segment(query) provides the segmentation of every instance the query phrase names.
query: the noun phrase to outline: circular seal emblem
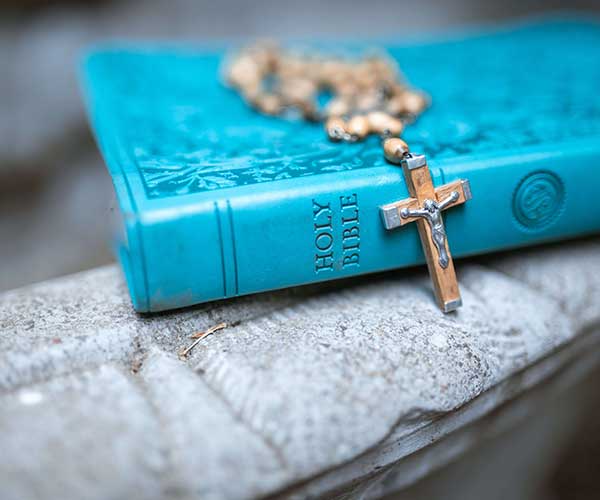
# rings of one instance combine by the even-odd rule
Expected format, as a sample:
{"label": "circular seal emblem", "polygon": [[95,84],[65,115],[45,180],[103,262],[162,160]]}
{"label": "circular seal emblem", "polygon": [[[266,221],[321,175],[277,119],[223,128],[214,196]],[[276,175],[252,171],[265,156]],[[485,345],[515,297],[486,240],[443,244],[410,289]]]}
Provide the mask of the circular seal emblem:
{"label": "circular seal emblem", "polygon": [[546,171],[541,171],[530,174],[521,181],[515,192],[513,202],[513,209],[515,217],[521,225],[528,229],[535,230],[544,228],[553,222],[559,214],[564,202],[564,186],[561,180],[556,174]]}

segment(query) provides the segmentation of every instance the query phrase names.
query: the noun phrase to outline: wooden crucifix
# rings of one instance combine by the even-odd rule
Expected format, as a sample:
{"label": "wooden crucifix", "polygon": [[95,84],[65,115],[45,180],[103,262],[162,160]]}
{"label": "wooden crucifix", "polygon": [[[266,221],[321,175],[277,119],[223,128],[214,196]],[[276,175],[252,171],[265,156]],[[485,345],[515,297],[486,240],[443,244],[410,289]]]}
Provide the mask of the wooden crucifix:
{"label": "wooden crucifix", "polygon": [[390,230],[416,221],[438,304],[445,313],[452,312],[462,305],[457,279],[442,217],[442,211],[470,200],[472,196],[468,180],[459,180],[434,188],[430,172],[424,155],[413,155],[407,152],[398,158],[391,158],[387,155],[388,160],[401,164],[411,197],[403,200],[385,205],[380,208],[386,230]]}

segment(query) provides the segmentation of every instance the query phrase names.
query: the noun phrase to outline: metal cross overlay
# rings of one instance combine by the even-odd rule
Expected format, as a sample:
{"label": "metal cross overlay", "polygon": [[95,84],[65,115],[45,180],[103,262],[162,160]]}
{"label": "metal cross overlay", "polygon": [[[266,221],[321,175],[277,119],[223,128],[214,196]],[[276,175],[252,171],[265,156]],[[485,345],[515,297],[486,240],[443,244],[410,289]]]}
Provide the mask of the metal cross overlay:
{"label": "metal cross overlay", "polygon": [[390,230],[416,221],[437,301],[441,309],[447,313],[455,310],[462,305],[456,274],[449,248],[441,211],[464,203],[472,198],[469,180],[459,180],[434,188],[431,176],[425,156],[406,154],[401,162],[402,167],[411,197],[380,207],[386,229]]}

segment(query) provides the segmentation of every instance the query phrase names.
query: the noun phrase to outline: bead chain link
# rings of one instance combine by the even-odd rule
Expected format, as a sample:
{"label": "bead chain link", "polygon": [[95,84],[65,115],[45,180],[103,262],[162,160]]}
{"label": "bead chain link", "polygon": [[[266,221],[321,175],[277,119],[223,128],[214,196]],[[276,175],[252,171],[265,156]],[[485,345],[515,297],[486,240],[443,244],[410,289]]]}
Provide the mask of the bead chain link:
{"label": "bead chain link", "polygon": [[[264,114],[277,116],[293,112],[298,113],[306,120],[324,122],[329,140],[352,142],[362,140],[372,134],[378,135],[382,138],[385,157],[392,163],[399,163],[409,151],[409,147],[400,137],[406,124],[410,123],[428,107],[430,100],[426,94],[410,88],[401,76],[395,63],[387,57],[376,55],[353,60],[317,55],[305,55],[283,50],[270,42],[260,42],[243,49],[230,60],[225,69],[227,83],[239,91],[248,104]],[[318,98],[321,93],[329,93],[331,97],[325,106],[319,107]]]}

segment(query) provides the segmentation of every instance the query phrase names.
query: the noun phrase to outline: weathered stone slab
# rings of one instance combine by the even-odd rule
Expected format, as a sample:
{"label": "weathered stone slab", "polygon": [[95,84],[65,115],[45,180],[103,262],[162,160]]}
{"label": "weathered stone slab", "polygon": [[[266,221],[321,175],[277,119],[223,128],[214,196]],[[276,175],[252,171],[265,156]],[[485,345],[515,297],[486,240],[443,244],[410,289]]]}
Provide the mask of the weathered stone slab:
{"label": "weathered stone slab", "polygon": [[[14,410],[19,393],[35,388],[82,384],[63,405],[78,408],[88,395],[86,375],[109,363],[111,373],[130,374],[119,387],[141,406],[153,408],[155,413],[145,420],[120,411],[126,430],[137,424],[139,432],[124,431],[124,446],[146,445],[140,433],[152,433],[167,457],[152,480],[160,482],[160,490],[176,498],[251,498],[277,493],[323,495],[362,481],[482,417],[506,401],[530,390],[591,346],[589,329],[600,329],[600,256],[598,239],[523,253],[458,266],[466,306],[455,314],[443,316],[432,301],[426,275],[402,272],[342,283],[272,293],[151,316],[134,314],[118,269],[111,266],[0,295],[0,392],[11,405],[0,407],[0,420],[17,429],[20,412]],[[204,339],[184,361],[176,357],[178,350],[192,341],[187,337],[224,320],[231,326]],[[429,470],[452,455],[450,448],[393,481],[404,485],[421,470]],[[72,449],[60,449],[57,456],[76,454],[87,441],[77,433],[64,433]],[[64,423],[57,417],[49,417],[51,429],[39,430],[42,450]],[[27,492],[28,476],[20,471],[11,484],[12,491]],[[75,478],[65,486],[64,499],[79,497]],[[144,466],[140,471],[130,464],[134,480],[148,481]],[[37,466],[42,475],[54,470],[43,459]],[[0,475],[14,471],[10,462],[0,462]],[[541,272],[557,279],[534,280]]]}
{"label": "weathered stone slab", "polygon": [[173,355],[167,355],[154,349],[146,361],[140,373],[151,400],[165,426],[164,436],[171,446],[171,477],[173,488],[178,488],[191,497],[206,499],[231,498],[236,499],[262,496],[272,492],[279,486],[294,479],[277,450],[271,444],[239,417],[219,394],[210,389],[200,377]]}
{"label": "weathered stone slab", "polygon": [[598,261],[600,254],[600,242],[596,239],[570,243],[561,243],[549,246],[530,249],[495,259],[490,265],[516,279],[521,280],[535,290],[556,300],[563,311],[576,322],[577,327],[581,328],[598,320],[600,313],[600,285]]}
{"label": "weathered stone slab", "polygon": [[432,418],[451,411],[475,397],[499,381],[567,340],[574,332],[568,318],[556,313],[556,303],[506,276],[468,265],[462,272],[467,289],[464,298],[466,306],[455,315],[447,317],[440,314],[425,287],[425,281],[383,280],[371,285],[361,285],[336,293],[323,295],[245,323],[214,336],[195,355],[196,367],[212,387],[224,397],[241,416],[263,435],[267,434],[299,476],[308,476],[334,464],[346,461],[386,438],[397,424],[411,424],[406,433],[414,431],[414,423],[426,424]]}
{"label": "weathered stone slab", "polygon": [[141,355],[150,344],[157,344],[173,353],[188,344],[190,335],[223,321],[233,325],[302,299],[306,291],[290,290],[227,302],[214,303],[180,311],[152,316],[137,315],[133,309],[120,271],[115,264],[73,276],[11,291],[0,295],[0,390],[27,383],[110,361],[134,362],[136,353]]}
{"label": "weathered stone slab", "polygon": [[0,438],[2,452],[0,456],[0,496],[3,500],[72,499],[142,498],[155,499],[162,498],[162,472],[165,468],[165,454],[158,423],[150,406],[132,382],[120,371],[111,367],[102,367],[96,371],[76,374],[24,388],[0,398]]}

